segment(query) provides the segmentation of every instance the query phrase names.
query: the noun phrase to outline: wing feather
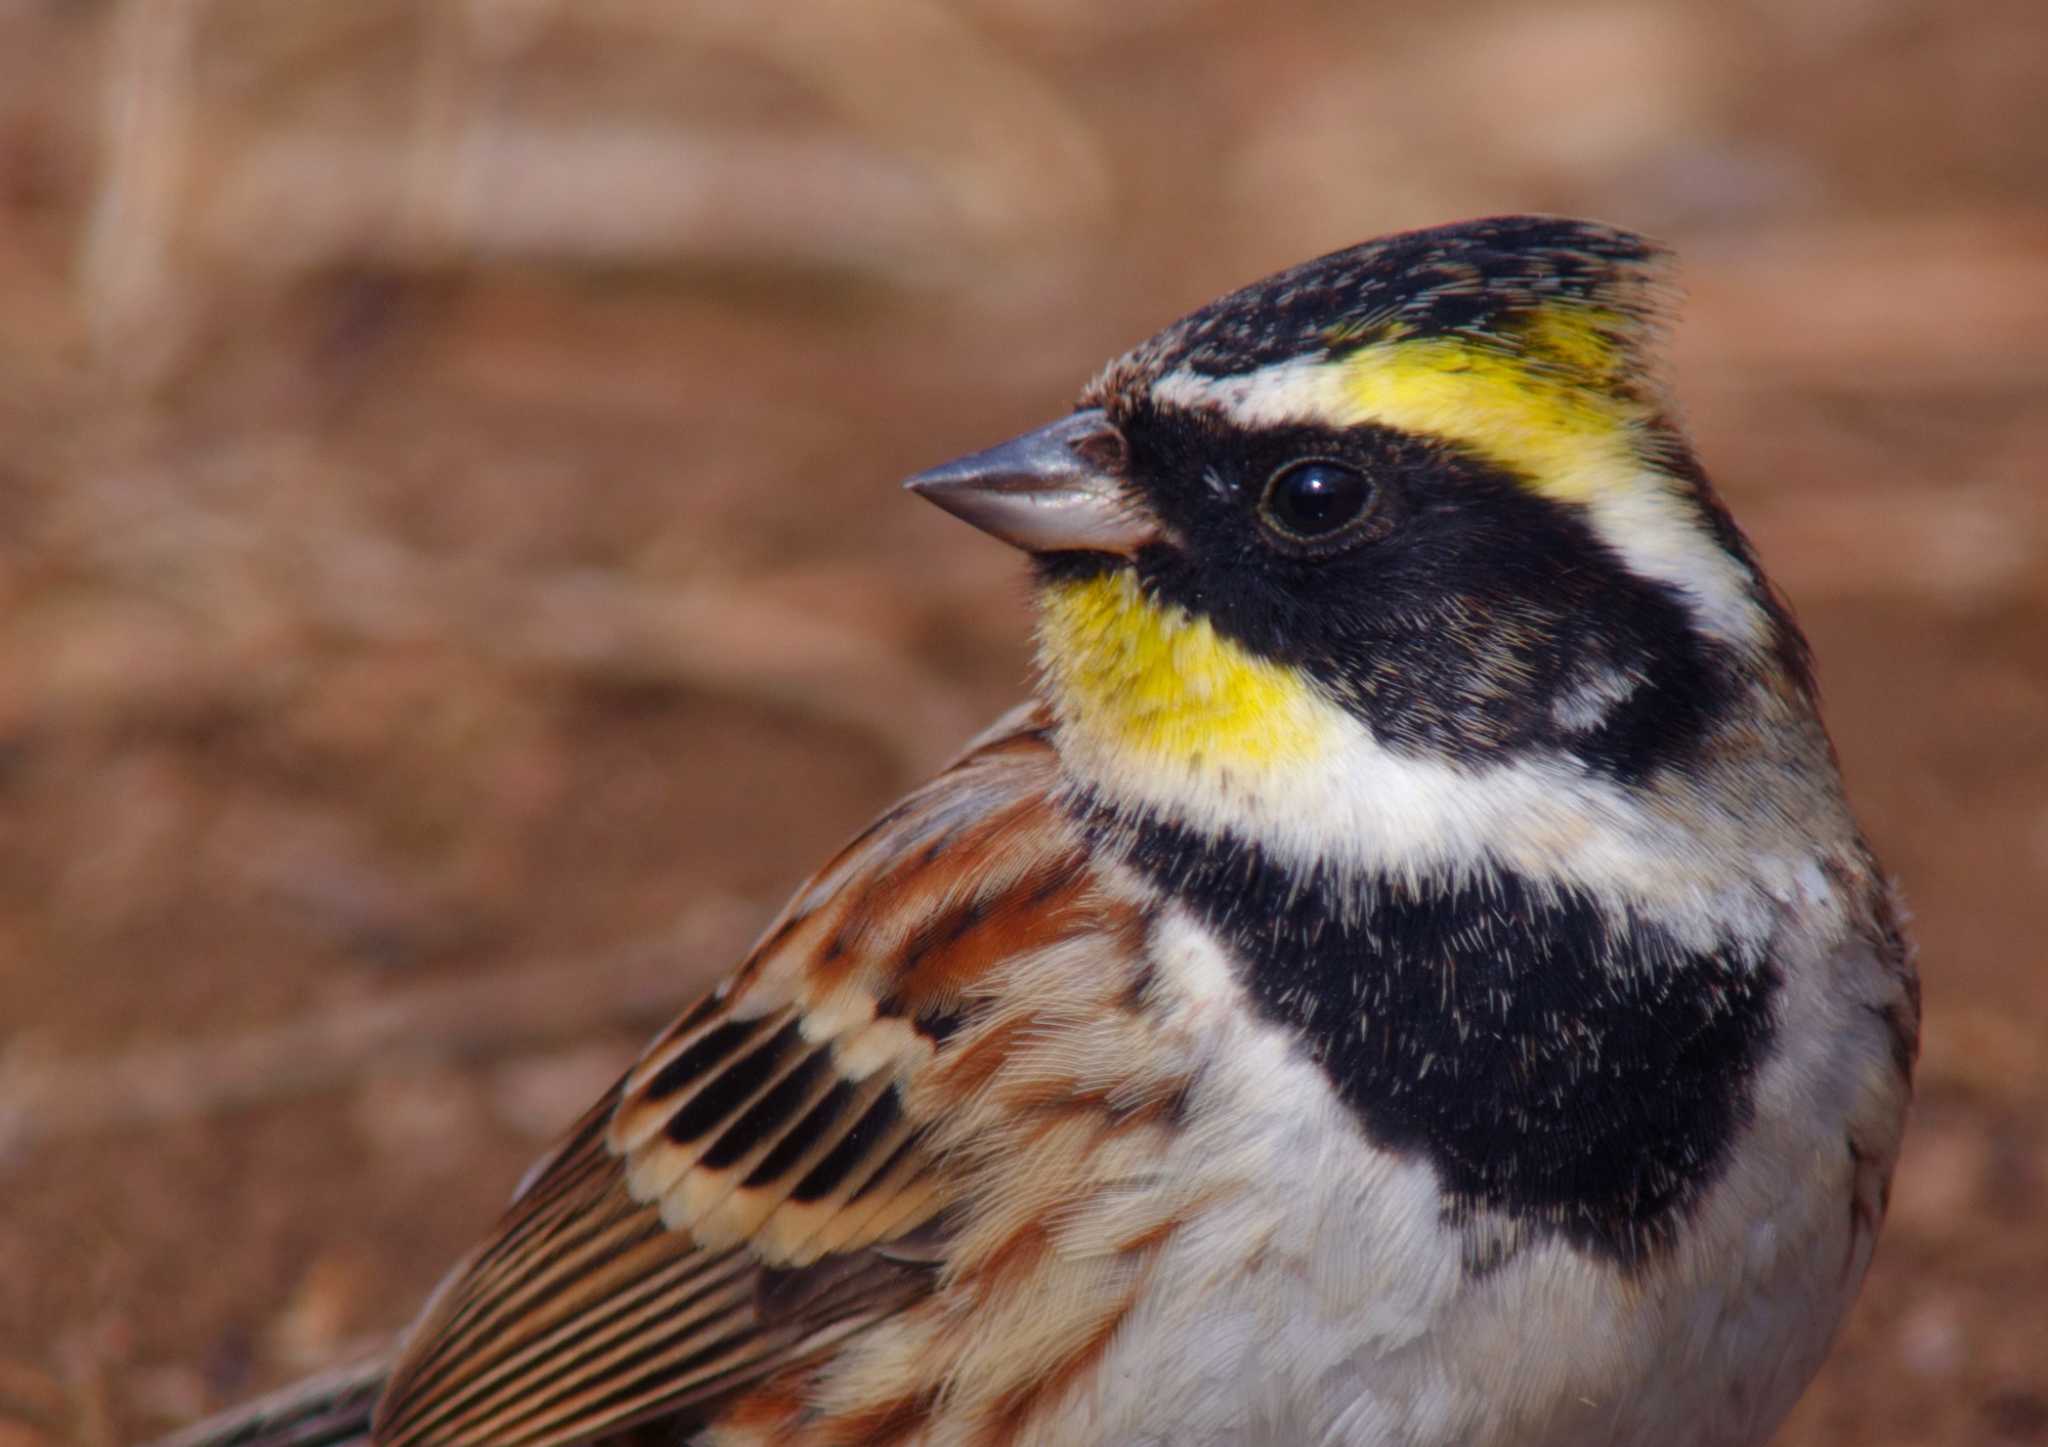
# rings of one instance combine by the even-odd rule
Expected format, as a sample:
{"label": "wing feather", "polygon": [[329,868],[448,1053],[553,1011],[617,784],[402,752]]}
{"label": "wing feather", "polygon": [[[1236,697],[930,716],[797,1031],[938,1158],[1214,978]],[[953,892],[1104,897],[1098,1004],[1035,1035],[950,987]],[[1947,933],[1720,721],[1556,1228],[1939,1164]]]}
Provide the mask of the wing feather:
{"label": "wing feather", "polygon": [[962,1028],[978,977],[1004,960],[1085,928],[1089,869],[1079,839],[1050,802],[1057,771],[1039,719],[1019,719],[987,736],[954,767],[871,827],[803,889],[729,981],[680,1017],[526,1184],[491,1239],[450,1276],[412,1332],[377,1413],[377,1441],[387,1447],[487,1443],[494,1447],[566,1447],[657,1418],[686,1424],[744,1389],[802,1365],[933,1291],[945,1252],[935,1242],[957,1187],[908,1099],[940,1047]]}

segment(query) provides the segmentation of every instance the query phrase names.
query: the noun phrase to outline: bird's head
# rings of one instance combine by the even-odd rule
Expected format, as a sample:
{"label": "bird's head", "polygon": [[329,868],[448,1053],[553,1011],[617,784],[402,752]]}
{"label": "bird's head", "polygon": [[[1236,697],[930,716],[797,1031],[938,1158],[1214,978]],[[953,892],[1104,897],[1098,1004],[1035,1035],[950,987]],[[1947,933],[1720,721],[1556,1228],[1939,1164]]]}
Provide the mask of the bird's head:
{"label": "bird's head", "polygon": [[1041,598],[1040,657],[1066,760],[1089,785],[1122,804],[1166,803],[1223,825],[1303,808],[1362,787],[1423,815],[1461,780],[1530,767],[1626,789],[1690,765],[1771,678],[1793,700],[1806,692],[1802,647],[1742,539],[1691,458],[1658,387],[1653,347],[1666,302],[1663,253],[1637,236],[1588,223],[1503,217],[1396,236],[1311,261],[1205,306],[1107,366],[1064,421],[910,481],[928,499],[1033,554]]}

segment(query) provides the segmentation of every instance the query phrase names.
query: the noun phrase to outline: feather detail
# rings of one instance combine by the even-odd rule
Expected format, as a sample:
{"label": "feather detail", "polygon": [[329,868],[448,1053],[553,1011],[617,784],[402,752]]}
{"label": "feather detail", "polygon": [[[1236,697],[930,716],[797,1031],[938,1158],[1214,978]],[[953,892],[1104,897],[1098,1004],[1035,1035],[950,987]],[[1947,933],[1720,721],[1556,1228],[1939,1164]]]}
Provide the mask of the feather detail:
{"label": "feather detail", "polygon": [[329,1370],[155,1442],[151,1447],[370,1447],[370,1417],[389,1368],[388,1361],[378,1358]]}
{"label": "feather detail", "polygon": [[[1127,971],[1103,967],[1103,951],[1128,947],[1136,907],[1105,894],[1076,826],[1053,805],[1058,766],[1038,715],[1015,717],[856,840],[800,893],[731,978],[672,1025],[529,1181],[490,1240],[450,1277],[413,1331],[376,1417],[379,1444],[491,1443],[498,1447],[560,1447],[659,1418],[667,1425],[712,1424],[724,1408],[779,1374],[820,1372],[827,1350],[943,1291],[951,1303],[912,1331],[926,1333],[1029,1263],[1028,1243],[1056,1239],[1046,1214],[1078,1205],[1055,1171],[1027,1186],[1016,1161],[996,1154],[1032,1134],[1039,1162],[1086,1161],[1146,1089],[1073,1080],[1068,1030],[1084,1040]],[[1118,1266],[1115,1291],[1079,1293],[1076,1339],[1086,1341],[1128,1304],[1128,1273]],[[858,1413],[871,1393],[857,1369],[818,1384]],[[960,1367],[979,1337],[930,1353],[941,1377]],[[1145,1057],[1141,1040],[1104,1041],[1128,1063]],[[951,1251],[957,1221],[968,1228],[966,1256]],[[1028,1360],[1053,1364],[1059,1349],[1042,1345]],[[1030,1004],[1012,984],[1027,969]],[[1056,1316],[1037,1326],[1062,1338]]]}

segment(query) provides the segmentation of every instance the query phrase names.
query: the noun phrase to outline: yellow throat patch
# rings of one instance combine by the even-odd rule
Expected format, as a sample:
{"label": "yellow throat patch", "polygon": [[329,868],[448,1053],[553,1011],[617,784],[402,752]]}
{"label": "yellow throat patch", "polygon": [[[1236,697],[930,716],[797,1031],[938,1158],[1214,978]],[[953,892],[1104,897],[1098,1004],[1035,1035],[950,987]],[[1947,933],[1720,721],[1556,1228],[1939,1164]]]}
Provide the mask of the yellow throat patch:
{"label": "yellow throat patch", "polygon": [[1216,632],[1208,620],[1147,597],[1128,568],[1096,577],[1050,584],[1041,591],[1040,658],[1063,729],[1082,747],[1115,756],[1124,764],[1150,769],[1255,772],[1315,759],[1331,740],[1333,706],[1293,670],[1258,658]]}

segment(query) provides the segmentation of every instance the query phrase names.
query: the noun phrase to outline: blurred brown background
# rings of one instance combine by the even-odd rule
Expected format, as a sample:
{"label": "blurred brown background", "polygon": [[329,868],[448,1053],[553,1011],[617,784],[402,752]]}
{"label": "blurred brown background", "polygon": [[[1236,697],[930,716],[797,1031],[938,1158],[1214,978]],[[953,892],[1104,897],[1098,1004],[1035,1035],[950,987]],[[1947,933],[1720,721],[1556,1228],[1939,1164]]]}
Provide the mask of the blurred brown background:
{"label": "blurred brown background", "polygon": [[1679,245],[1691,296],[1674,364],[1704,454],[1813,634],[1853,791],[1917,910],[1929,1002],[1921,1100],[1876,1273],[1831,1365],[1782,1438],[1787,1444],[2048,1443],[2048,490],[2048,32],[2037,0],[1322,4],[1032,0],[471,0],[5,0],[0,5],[0,1447],[116,1443],[335,1358],[395,1327],[501,1205],[520,1171],[826,851],[1027,683],[1027,622],[1015,557],[895,490],[905,473],[1055,415],[1099,362],[1178,313],[1271,269],[1385,230],[1514,208],[1590,213]]}

